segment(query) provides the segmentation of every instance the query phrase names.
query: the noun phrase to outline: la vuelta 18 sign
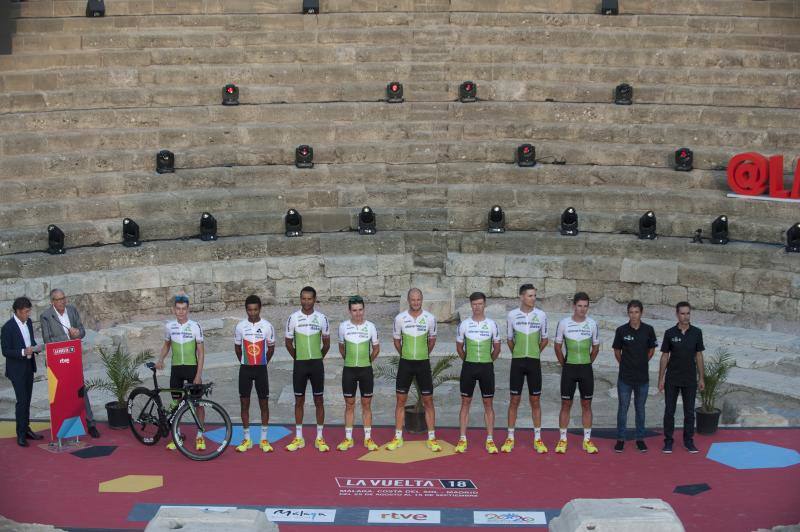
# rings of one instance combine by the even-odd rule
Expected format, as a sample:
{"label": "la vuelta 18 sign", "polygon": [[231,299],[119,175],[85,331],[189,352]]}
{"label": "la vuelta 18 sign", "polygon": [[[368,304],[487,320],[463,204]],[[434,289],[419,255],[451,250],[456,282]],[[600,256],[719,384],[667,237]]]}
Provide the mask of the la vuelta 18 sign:
{"label": "la vuelta 18 sign", "polygon": [[736,155],[730,159],[727,169],[728,184],[733,192],[740,195],[753,196],[760,196],[768,192],[770,198],[781,199],[800,199],[800,158],[798,160],[794,175],[793,185],[790,190],[786,189],[784,183],[783,165],[784,159],[782,155],[777,155],[767,158],[758,153],[749,152]]}

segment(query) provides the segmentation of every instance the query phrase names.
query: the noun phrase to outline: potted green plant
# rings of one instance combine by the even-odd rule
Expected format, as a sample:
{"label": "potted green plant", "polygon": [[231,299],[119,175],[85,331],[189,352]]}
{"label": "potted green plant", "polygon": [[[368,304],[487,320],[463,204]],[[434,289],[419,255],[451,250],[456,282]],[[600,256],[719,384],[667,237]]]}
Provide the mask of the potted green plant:
{"label": "potted green plant", "polygon": [[116,400],[105,404],[111,429],[123,429],[128,427],[127,397],[132,390],[142,382],[138,374],[138,368],[143,364],[153,358],[152,350],[143,351],[135,355],[129,354],[121,345],[117,345],[111,352],[101,347],[97,347],[98,353],[106,371],[106,377],[93,379],[86,383],[86,390],[97,389],[104,390],[111,393]]}
{"label": "potted green plant", "polygon": [[[405,430],[411,433],[423,433],[426,429],[425,414],[420,391],[415,377],[412,382],[412,387],[414,394],[414,403],[405,407]],[[438,358],[431,368],[434,389],[442,383],[450,381],[458,381],[459,376],[452,373],[446,373],[458,358],[457,354],[449,354]],[[393,356],[383,364],[376,366],[375,371],[376,376],[390,382],[395,381],[400,360],[400,356]]]}
{"label": "potted green plant", "polygon": [[720,409],[716,407],[716,403],[724,394],[721,390],[721,386],[726,382],[731,369],[736,366],[735,359],[729,351],[720,348],[716,353],[704,361],[704,389],[699,392],[701,400],[701,406],[696,409],[696,418],[697,432],[701,434],[713,434],[717,430],[721,413]]}

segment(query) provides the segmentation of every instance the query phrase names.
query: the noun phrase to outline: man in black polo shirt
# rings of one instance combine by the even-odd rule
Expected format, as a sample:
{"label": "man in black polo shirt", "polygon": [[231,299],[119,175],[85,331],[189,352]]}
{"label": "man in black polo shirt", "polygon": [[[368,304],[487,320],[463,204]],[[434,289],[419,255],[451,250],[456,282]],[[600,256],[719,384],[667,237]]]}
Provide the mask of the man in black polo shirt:
{"label": "man in black polo shirt", "polygon": [[612,346],[616,358],[620,366],[617,384],[618,398],[617,429],[617,441],[613,450],[619,453],[623,451],[626,432],[627,416],[632,393],[634,397],[636,436],[636,444],[639,452],[647,452],[647,447],[644,441],[645,425],[645,407],[649,386],[648,364],[654,353],[657,342],[653,327],[641,321],[643,306],[639,300],[631,300],[627,306],[629,322],[617,328]]}
{"label": "man in black polo shirt", "polygon": [[691,305],[687,302],[680,302],[676,305],[677,325],[665,332],[661,348],[662,353],[659,370],[659,390],[665,392],[664,435],[664,445],[662,452],[671,454],[673,445],[674,418],[679,392],[682,397],[684,415],[683,438],[686,449],[691,453],[699,452],[693,441],[695,417],[695,399],[697,390],[704,390],[703,336],[700,329],[690,324]]}

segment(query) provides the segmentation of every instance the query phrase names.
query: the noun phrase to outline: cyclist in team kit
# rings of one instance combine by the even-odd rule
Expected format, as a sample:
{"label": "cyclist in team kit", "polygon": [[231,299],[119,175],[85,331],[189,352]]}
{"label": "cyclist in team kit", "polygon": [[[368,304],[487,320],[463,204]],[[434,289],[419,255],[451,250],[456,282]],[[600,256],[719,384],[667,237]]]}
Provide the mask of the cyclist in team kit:
{"label": "cyclist in team kit", "polygon": [[342,379],[342,387],[345,404],[345,438],[336,448],[343,452],[354,446],[353,429],[355,414],[355,395],[358,388],[361,395],[362,416],[364,429],[364,447],[371,451],[377,450],[378,446],[371,438],[372,417],[371,404],[374,386],[374,379],[372,363],[380,352],[380,345],[375,327],[372,322],[365,320],[365,305],[361,296],[354,296],[348,299],[348,307],[351,318],[339,325],[339,351],[344,360]]}
{"label": "cyclist in team kit", "polygon": [[467,441],[466,434],[469,418],[469,411],[476,382],[480,385],[484,408],[484,416],[487,432],[485,448],[489,454],[497,454],[498,450],[493,440],[494,417],[493,398],[495,390],[494,360],[499,356],[501,340],[497,323],[485,316],[486,296],[480,292],[474,292],[469,296],[473,316],[461,322],[458,328],[456,343],[457,353],[463,362],[460,377],[461,407],[460,412],[460,437],[454,452],[463,453],[467,451]]}
{"label": "cyclist in team kit", "polygon": [[289,451],[295,451],[305,446],[302,430],[306,387],[310,380],[315,405],[317,426],[315,446],[320,452],[326,452],[330,450],[323,437],[324,417],[324,370],[323,359],[330,347],[330,335],[328,319],[324,314],[314,309],[316,301],[316,291],[313,287],[307,286],[300,290],[301,309],[293,313],[287,321],[285,332],[285,346],[293,360],[293,384],[295,399],[296,434],[292,442],[285,447]]}
{"label": "cyclist in team kit", "polygon": [[548,449],[541,440],[541,413],[540,398],[542,391],[542,376],[540,360],[540,354],[548,344],[548,325],[546,313],[535,307],[537,290],[532,284],[524,284],[519,287],[520,307],[512,310],[507,315],[507,343],[512,353],[510,372],[510,399],[508,411],[508,436],[501,448],[502,452],[509,453],[513,450],[515,441],[514,430],[523,387],[526,378],[534,428],[534,449],[539,453],[547,453]]}
{"label": "cyclist in team kit", "polygon": [[567,431],[574,394],[577,386],[580,392],[584,438],[583,439],[583,449],[590,454],[595,454],[599,451],[591,439],[592,417],[591,403],[594,389],[592,364],[599,352],[599,340],[597,324],[593,319],[587,316],[589,305],[589,296],[583,292],[577,292],[573,299],[573,316],[564,318],[558,323],[554,347],[557,358],[562,367],[561,386],[561,395],[562,403],[559,418],[560,438],[555,450],[556,453],[565,454],[567,449]]}
{"label": "cyclist in team kit", "polygon": [[254,383],[258,399],[261,415],[260,449],[265,453],[274,451],[268,440],[269,409],[268,405],[269,389],[267,366],[275,351],[275,331],[271,323],[261,317],[262,301],[257,295],[249,295],[245,301],[246,319],[237,324],[234,334],[234,350],[237,358],[240,362],[238,384],[241,406],[241,415],[244,438],[241,444],[235,448],[239,452],[244,452],[252,448],[253,444],[250,435],[249,411],[251,394]]}
{"label": "cyclist in team kit", "polygon": [[423,295],[419,288],[411,288],[407,295],[409,309],[397,315],[394,321],[393,338],[395,348],[400,356],[396,378],[396,385],[395,436],[386,446],[392,452],[403,445],[403,436],[402,432],[405,414],[405,407],[412,382],[416,379],[424,409],[428,435],[426,445],[432,452],[440,452],[442,448],[435,436],[435,412],[433,400],[433,383],[430,360],[430,355],[436,342],[436,319],[431,313],[422,309]]}
{"label": "cyclist in team kit", "polygon": [[[176,319],[165,323],[164,343],[156,364],[156,369],[163,369],[165,359],[171,350],[172,355],[169,388],[181,388],[185,383],[196,384],[202,384],[202,372],[204,360],[204,341],[202,329],[198,323],[188,318],[189,312],[189,298],[185,295],[178,295],[174,297],[173,310]],[[206,446],[203,431],[198,431],[196,437],[196,450],[205,450]],[[170,408],[174,409],[182,395],[173,393],[173,400]],[[204,410],[201,406],[197,409],[201,422],[204,418]],[[170,450],[176,450],[175,442],[171,441],[166,447]]]}

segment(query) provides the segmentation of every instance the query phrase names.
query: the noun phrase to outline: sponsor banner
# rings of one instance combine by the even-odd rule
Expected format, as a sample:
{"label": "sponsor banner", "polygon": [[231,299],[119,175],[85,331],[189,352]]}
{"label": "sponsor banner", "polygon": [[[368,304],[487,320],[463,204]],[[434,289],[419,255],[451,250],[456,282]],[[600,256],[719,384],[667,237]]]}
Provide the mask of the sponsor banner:
{"label": "sponsor banner", "polygon": [[339,489],[339,494],[343,496],[394,496],[417,497],[478,497],[478,489],[474,482],[468,479],[401,478],[335,477],[336,482]]}
{"label": "sponsor banner", "polygon": [[272,522],[287,522],[310,523],[334,523],[336,515],[336,509],[305,508],[271,507],[265,508],[265,514],[268,520]]}
{"label": "sponsor banner", "polygon": [[481,525],[493,525],[497,526],[516,525],[526,526],[537,525],[547,525],[547,520],[545,512],[541,511],[501,511],[474,511],[473,514],[474,523]]}
{"label": "sponsor banner", "polygon": [[77,339],[68,341],[49,343],[45,345],[51,424],[51,438],[55,440],[82,436],[86,434],[86,417],[83,395],[84,391],[81,340]]}
{"label": "sponsor banner", "polygon": [[368,523],[379,524],[439,524],[441,521],[441,512],[437,510],[423,510],[391,509],[383,510],[369,510]]}
{"label": "sponsor banner", "polygon": [[238,509],[237,507],[227,506],[206,506],[184,505],[161,505],[160,508],[181,508],[192,509],[207,512],[214,512],[223,513],[230,512],[234,511]]}

